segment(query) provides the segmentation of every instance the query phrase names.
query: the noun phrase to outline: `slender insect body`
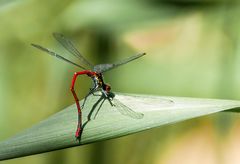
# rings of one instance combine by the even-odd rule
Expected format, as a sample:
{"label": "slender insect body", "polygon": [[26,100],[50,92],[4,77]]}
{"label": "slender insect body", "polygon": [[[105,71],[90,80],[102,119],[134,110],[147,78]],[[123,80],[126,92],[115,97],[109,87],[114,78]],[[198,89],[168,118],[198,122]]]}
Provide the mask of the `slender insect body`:
{"label": "slender insect body", "polygon": [[[76,66],[84,70],[79,72],[75,72],[72,79],[71,87],[70,89],[73,95],[78,111],[78,122],[77,129],[75,135],[76,139],[80,139],[82,131],[82,108],[83,108],[87,98],[90,94],[94,94],[94,92],[99,91],[101,91],[102,95],[106,98],[113,107],[115,105],[112,103],[113,97],[114,99],[115,94],[111,92],[111,88],[109,84],[104,83],[104,81],[102,73],[122,65],[141,57],[146,54],[145,53],[141,53],[130,57],[114,64],[105,64],[93,65],[82,56],[81,54],[75,47],[70,40],[67,39],[61,34],[54,33],[53,35],[56,40],[73,55],[79,59],[82,63],[84,65],[80,65],[71,61],[68,59],[48,49],[36,44],[32,44],[32,46],[48,53],[49,55],[57,57],[57,58]],[[76,93],[74,88],[76,79],[80,75],[85,75],[89,76],[92,80],[93,82],[93,86],[90,90],[90,91],[85,98],[83,103],[82,106],[80,106],[78,97]],[[130,117],[138,119],[143,117],[143,114],[134,111],[118,101],[117,102],[121,108],[119,108],[121,114],[130,116]],[[85,65],[89,67],[82,66]],[[87,70],[90,68],[92,70]]]}

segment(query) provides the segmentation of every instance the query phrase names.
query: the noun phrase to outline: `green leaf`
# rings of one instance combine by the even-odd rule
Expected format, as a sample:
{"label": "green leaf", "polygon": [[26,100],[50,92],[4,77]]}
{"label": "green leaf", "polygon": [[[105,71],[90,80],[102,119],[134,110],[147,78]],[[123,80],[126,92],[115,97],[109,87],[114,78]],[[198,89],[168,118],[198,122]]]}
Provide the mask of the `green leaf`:
{"label": "green leaf", "polygon": [[[124,94],[118,93],[114,99],[119,100],[116,102],[122,102],[125,105],[120,105],[116,103],[116,106],[111,106],[107,99],[99,109],[101,102],[98,96],[90,96],[87,101],[83,110],[83,124],[86,123],[83,131],[81,140],[77,141],[75,138],[75,132],[77,124],[77,111],[75,104],[68,107],[36,125],[9,139],[0,143],[0,160],[15,158],[70,147],[118,137],[130,134],[152,128],[189,119],[214,113],[227,110],[239,112],[240,101],[208,99],[193,98],[173,97],[166,97],[143,95]],[[138,112],[138,117],[134,118],[127,116],[127,111],[124,115],[123,111],[124,107],[128,107],[132,109],[131,113]],[[91,120],[87,121],[89,117]]]}

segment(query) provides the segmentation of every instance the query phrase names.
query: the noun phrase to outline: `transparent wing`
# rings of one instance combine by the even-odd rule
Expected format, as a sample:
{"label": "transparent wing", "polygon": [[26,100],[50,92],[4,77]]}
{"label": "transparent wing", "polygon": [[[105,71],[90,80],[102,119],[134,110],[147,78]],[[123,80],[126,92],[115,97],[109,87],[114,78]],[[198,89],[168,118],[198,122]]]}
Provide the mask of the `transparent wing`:
{"label": "transparent wing", "polygon": [[93,68],[93,64],[92,64],[81,55],[81,54],[69,39],[65,38],[62,34],[57,33],[53,33],[54,38],[68,51],[73,55],[79,59],[80,59],[81,63],[87,66],[91,69]]}
{"label": "transparent wing", "polygon": [[112,64],[101,64],[94,66],[94,69],[93,69],[95,72],[102,73],[117,67],[132,61],[141,57],[144,55],[146,55],[146,53],[141,53],[136,55],[135,55],[127,58],[119,62]]}
{"label": "transparent wing", "polygon": [[67,59],[52,51],[39,45],[33,44],[31,44],[32,46],[45,52],[52,56],[57,57],[57,58],[62,60],[66,62],[81,68],[86,70],[86,68],[84,68],[84,67],[73,62]]}
{"label": "transparent wing", "polygon": [[118,100],[114,98],[113,100],[114,104],[119,112],[123,115],[136,119],[140,119],[143,118],[144,114],[139,112],[134,111],[122,103]]}

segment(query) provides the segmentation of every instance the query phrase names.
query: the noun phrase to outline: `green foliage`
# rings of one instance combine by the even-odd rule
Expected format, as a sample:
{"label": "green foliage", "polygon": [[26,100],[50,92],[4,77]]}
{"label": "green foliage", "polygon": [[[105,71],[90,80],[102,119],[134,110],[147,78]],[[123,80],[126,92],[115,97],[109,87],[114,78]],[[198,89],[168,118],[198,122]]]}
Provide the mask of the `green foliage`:
{"label": "green foliage", "polygon": [[[239,5],[237,1],[225,0],[206,0],[202,1],[196,0],[164,1],[152,0],[148,1],[136,0],[69,0],[54,0],[30,1],[0,0],[0,35],[0,127],[1,131],[0,140],[5,139],[58,111],[69,104],[74,103],[69,87],[73,73],[80,70],[65,63],[57,61],[32,48],[29,43],[36,43],[60,53],[65,57],[71,57],[56,42],[50,35],[54,32],[59,32],[70,38],[85,57],[94,63],[110,63],[114,62],[138,52],[146,52],[147,56],[140,60],[105,74],[105,81],[111,84],[113,90],[122,92],[209,98],[240,99],[240,92],[239,88],[240,78],[239,73],[240,67],[239,24]],[[219,163],[229,163],[228,159],[238,159],[239,121],[239,114],[228,114],[224,113],[192,120],[122,138],[70,149],[14,160],[6,161],[6,164],[45,163],[78,163],[91,164],[112,163],[116,164],[129,163],[143,164],[148,163],[186,163],[186,156],[194,152],[196,156],[191,154],[188,163],[195,163],[199,161],[203,163],[212,163],[213,159]],[[59,136],[60,142],[56,141],[52,146],[68,142],[70,137],[75,145],[74,133],[76,126],[76,110],[74,105],[73,110],[69,109],[73,121],[67,125],[59,123],[55,126],[71,126],[67,132],[63,128],[62,132],[69,133],[67,138]],[[76,84],[76,90],[79,97],[85,96],[89,89],[90,81],[87,77],[81,77]],[[23,150],[19,146],[26,143],[24,137],[7,143],[17,143],[15,147],[1,145],[2,150],[24,153],[28,148]],[[108,109],[104,105],[96,119],[89,122],[85,129],[86,133],[90,125],[96,122],[98,128],[98,120],[102,112]],[[123,116],[119,114],[110,126],[118,125]],[[198,138],[213,140],[215,142],[199,142]],[[137,109],[139,102],[135,106],[125,103],[133,109]],[[45,144],[41,149],[47,149],[51,145]],[[146,114],[142,120],[131,120],[135,122],[144,121]],[[209,158],[200,158],[204,155],[209,155]],[[112,119],[107,114],[105,119]],[[52,133],[54,128],[45,133]],[[79,62],[74,57],[73,62]],[[83,136],[82,143],[87,138]],[[57,139],[54,134],[52,138]]]}
{"label": "green foliage", "polygon": [[240,101],[208,99],[173,97],[166,97],[143,95],[120,94],[116,95],[116,99],[136,112],[139,112],[145,115],[140,119],[134,119],[121,114],[117,110],[123,107],[119,106],[111,106],[108,101],[104,101],[101,107],[101,102],[98,96],[91,96],[85,106],[83,112],[83,120],[84,128],[81,139],[80,141],[76,140],[74,135],[77,122],[77,110],[74,104],[34,126],[15,136],[1,143],[0,144],[0,160],[20,157],[60,149],[92,143],[98,141],[119,137],[156,127],[181,121],[218,112],[231,109],[232,111],[237,110],[240,105]]}

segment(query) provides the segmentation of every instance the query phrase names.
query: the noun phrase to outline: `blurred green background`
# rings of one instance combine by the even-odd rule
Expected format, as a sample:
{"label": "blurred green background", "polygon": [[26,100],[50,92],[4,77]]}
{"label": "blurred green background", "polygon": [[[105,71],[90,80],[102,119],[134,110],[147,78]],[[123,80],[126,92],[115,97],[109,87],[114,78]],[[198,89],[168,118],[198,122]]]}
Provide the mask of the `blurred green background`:
{"label": "blurred green background", "polygon": [[[130,93],[209,98],[240,99],[240,46],[239,35],[240,37],[239,5],[237,1],[199,0],[172,1],[144,0],[80,0],[44,0],[40,1],[34,0],[0,0],[0,136],[0,140],[6,139],[57,112],[74,102],[73,98],[69,89],[73,73],[79,69],[56,59],[30,46],[30,43],[36,43],[54,50],[67,57],[72,58],[52,37],[52,32],[59,32],[71,39],[84,56],[94,63],[110,63],[132,55],[138,52],[146,52],[147,56],[105,74],[105,81],[111,84],[113,91]],[[238,114],[220,113],[215,115],[204,117],[150,130],[121,138],[63,150],[6,161],[1,163],[10,164],[21,164],[30,162],[35,164],[46,163],[56,163],[60,164],[71,163],[98,164],[114,163],[143,164],[147,163],[160,164],[173,164],[177,163],[194,164],[203,163],[208,164],[231,163],[239,163],[240,137],[240,118]],[[88,77],[82,77],[78,80],[77,89],[79,95],[82,99],[92,84]],[[79,62],[73,58],[74,62]]]}

